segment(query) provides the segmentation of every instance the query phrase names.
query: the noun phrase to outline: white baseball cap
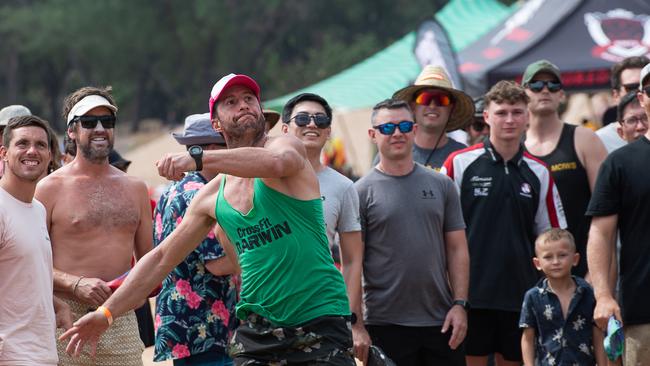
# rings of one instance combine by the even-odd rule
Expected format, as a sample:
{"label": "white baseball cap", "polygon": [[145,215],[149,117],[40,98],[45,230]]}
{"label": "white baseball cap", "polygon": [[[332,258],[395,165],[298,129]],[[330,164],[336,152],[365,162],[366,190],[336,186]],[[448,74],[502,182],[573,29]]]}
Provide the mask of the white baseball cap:
{"label": "white baseball cap", "polygon": [[103,106],[109,109],[114,113],[116,113],[118,109],[117,107],[110,103],[107,99],[100,95],[92,94],[94,95],[89,95],[83,98],[74,105],[71,109],[67,116],[67,121],[68,127],[73,119],[78,116],[83,116],[89,111],[97,107]]}

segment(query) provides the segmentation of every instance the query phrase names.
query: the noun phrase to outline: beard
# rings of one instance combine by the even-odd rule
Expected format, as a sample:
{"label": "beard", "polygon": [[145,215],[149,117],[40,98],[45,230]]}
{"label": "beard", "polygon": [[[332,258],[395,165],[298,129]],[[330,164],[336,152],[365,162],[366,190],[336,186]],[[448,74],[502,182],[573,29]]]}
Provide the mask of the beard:
{"label": "beard", "polygon": [[246,116],[245,115],[234,117],[229,123],[221,125],[228,138],[229,147],[248,146],[260,140],[265,135],[266,122],[263,115],[255,116],[252,114],[248,114],[256,120],[250,121],[238,121]]}
{"label": "beard", "polygon": [[78,152],[80,152],[84,158],[92,163],[99,164],[105,162],[109,155],[109,154],[113,147],[113,142],[111,138],[107,138],[108,144],[104,147],[96,147],[92,145],[91,138],[86,142],[77,141]]}

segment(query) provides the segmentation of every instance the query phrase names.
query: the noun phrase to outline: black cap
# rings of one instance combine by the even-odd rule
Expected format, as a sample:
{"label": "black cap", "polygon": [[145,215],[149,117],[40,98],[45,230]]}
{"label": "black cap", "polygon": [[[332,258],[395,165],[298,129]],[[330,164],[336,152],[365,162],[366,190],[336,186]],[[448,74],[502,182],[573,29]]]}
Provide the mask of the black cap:
{"label": "black cap", "polygon": [[131,161],[124,159],[116,150],[112,149],[109,153],[109,163],[114,166],[121,170],[126,171],[131,163]]}

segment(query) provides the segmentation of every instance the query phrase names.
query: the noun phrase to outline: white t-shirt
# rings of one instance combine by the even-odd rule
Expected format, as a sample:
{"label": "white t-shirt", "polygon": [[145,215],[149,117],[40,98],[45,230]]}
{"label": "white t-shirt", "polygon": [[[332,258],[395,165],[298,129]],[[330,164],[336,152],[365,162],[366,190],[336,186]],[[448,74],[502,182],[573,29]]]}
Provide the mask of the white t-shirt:
{"label": "white t-shirt", "polygon": [[618,122],[613,122],[596,131],[597,136],[599,137],[605,146],[608,153],[610,153],[615,150],[627,144],[627,142],[620,137],[617,132],[617,128]]}
{"label": "white t-shirt", "polygon": [[[336,244],[336,232],[352,232],[361,230],[359,215],[359,203],[358,194],[351,180],[330,167],[326,167],[317,173],[323,203],[328,241],[331,250]],[[336,256],[338,253],[332,253]]]}
{"label": "white t-shirt", "polygon": [[53,271],[51,246],[46,224],[46,211],[43,205],[35,199],[30,203],[21,202],[0,187],[0,361],[0,365],[56,365],[58,361],[55,339],[55,331],[56,325],[53,304]]}

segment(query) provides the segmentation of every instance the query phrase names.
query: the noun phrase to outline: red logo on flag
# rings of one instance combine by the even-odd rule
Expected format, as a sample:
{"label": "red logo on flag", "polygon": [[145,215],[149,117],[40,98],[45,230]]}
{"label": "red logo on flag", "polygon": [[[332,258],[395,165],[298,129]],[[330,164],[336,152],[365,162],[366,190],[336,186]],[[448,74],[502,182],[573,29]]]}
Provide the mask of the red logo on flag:
{"label": "red logo on flag", "polygon": [[590,35],[596,44],[592,51],[593,56],[599,58],[612,62],[618,62],[627,57],[647,55],[650,56],[650,16],[643,14],[638,15],[623,9],[616,9],[603,13],[597,12],[584,14],[584,20]]}

